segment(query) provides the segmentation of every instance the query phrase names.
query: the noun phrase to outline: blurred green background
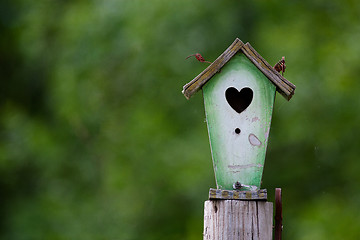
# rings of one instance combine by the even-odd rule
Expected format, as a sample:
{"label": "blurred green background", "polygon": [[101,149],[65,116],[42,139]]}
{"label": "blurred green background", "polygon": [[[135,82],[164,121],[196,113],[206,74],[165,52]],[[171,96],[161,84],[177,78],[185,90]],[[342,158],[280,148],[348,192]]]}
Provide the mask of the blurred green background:
{"label": "blurred green background", "polygon": [[283,189],[284,239],[359,239],[360,235],[360,142],[358,138],[360,134],[360,2],[355,0],[222,1],[158,0],[147,1],[95,0],[38,0],[1,0],[0,8],[0,239],[119,239],[123,240],[148,239],[202,239],[203,204],[207,197],[209,188],[215,185],[201,93],[187,101],[181,93],[182,87],[204,69],[207,65],[185,57],[199,51],[207,60],[213,61],[238,37],[244,42],[249,42],[271,64],[275,64],[282,56],[286,56],[287,69],[284,76],[298,87],[290,103],[278,95],[276,99],[262,187],[268,189],[272,202],[275,186]]}

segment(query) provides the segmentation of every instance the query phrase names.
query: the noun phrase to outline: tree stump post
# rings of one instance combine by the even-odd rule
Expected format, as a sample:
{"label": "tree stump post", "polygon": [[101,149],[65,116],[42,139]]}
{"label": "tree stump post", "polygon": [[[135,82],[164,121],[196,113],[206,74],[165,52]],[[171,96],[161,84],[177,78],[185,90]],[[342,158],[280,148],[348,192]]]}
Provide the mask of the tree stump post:
{"label": "tree stump post", "polygon": [[205,201],[204,212],[204,226],[203,239],[206,240],[256,240],[272,240],[273,224],[273,203],[262,200],[229,200],[217,199],[215,200],[209,200]]}

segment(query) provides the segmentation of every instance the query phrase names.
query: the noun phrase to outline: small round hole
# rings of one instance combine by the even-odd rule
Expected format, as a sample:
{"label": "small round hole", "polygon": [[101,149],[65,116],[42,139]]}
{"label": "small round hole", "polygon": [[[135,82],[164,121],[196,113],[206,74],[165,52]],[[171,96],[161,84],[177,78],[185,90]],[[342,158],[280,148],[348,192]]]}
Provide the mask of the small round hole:
{"label": "small round hole", "polygon": [[241,130],[238,128],[236,128],[235,131],[236,134],[240,134]]}

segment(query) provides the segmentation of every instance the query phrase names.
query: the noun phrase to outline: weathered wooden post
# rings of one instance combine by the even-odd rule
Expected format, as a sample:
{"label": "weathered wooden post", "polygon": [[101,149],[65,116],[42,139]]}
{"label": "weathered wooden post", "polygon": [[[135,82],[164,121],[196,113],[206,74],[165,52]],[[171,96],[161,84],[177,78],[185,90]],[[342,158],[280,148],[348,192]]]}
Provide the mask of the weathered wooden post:
{"label": "weathered wooden post", "polygon": [[208,67],[190,82],[183,87],[183,94],[188,99],[200,89],[203,90],[205,109],[217,189],[210,189],[209,200],[205,202],[204,215],[204,239],[272,239],[273,213],[273,206],[271,202],[267,202],[267,189],[260,189],[274,101],[276,90],[289,100],[295,92],[295,86],[287,80],[271,66],[253,49],[249,43],[244,44],[240,39],[236,40]]}

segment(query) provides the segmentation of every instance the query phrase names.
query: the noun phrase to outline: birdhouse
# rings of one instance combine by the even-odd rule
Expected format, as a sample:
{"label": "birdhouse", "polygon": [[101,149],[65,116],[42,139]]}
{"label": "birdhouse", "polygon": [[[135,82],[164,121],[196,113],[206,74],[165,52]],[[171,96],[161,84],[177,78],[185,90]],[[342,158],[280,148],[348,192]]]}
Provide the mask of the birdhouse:
{"label": "birdhouse", "polygon": [[287,80],[256,52],[249,43],[244,44],[238,37],[217,59],[195,78],[183,87],[183,94],[188,99],[202,88],[204,100],[205,111],[217,188],[228,190],[256,190],[260,188],[262,177],[266,151],[269,135],[276,90],[288,100],[293,96],[296,86]]}

